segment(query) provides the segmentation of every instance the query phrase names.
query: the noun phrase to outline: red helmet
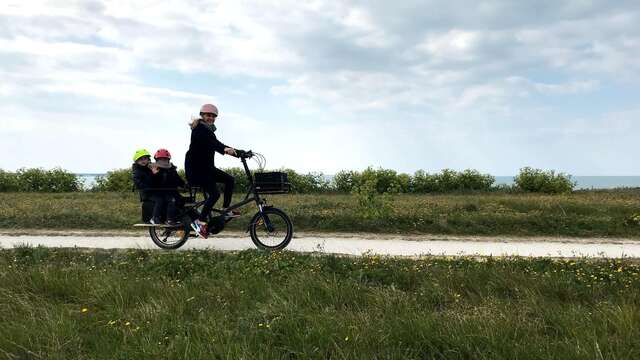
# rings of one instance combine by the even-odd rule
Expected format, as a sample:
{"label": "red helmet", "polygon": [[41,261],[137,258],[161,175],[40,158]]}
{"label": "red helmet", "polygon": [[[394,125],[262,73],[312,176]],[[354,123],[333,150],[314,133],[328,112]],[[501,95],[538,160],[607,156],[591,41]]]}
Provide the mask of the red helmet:
{"label": "red helmet", "polygon": [[162,158],[166,158],[171,159],[171,155],[169,151],[165,149],[158,149],[154,156],[154,159]]}

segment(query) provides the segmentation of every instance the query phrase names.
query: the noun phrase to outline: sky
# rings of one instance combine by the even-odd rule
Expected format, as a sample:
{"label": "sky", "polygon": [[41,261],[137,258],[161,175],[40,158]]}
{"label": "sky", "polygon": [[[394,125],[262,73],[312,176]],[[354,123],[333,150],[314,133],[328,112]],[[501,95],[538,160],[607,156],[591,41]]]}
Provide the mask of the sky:
{"label": "sky", "polygon": [[[190,137],[188,123],[203,103],[213,103],[220,108],[216,136],[228,146],[260,152],[267,160],[267,168],[290,168],[300,172],[336,173],[341,170],[362,170],[369,166],[405,172],[475,169],[495,175],[513,175],[526,166],[560,171],[575,175],[640,175],[638,136],[640,132],[640,3],[636,1],[510,1],[409,0],[397,1],[229,1],[57,0],[53,1],[3,0],[0,4],[0,153],[0,169],[12,171],[22,167],[63,168],[76,173],[100,173],[129,166],[136,149],[170,149],[175,164],[182,168]],[[240,166],[239,160],[228,156],[217,156],[218,167]]]}

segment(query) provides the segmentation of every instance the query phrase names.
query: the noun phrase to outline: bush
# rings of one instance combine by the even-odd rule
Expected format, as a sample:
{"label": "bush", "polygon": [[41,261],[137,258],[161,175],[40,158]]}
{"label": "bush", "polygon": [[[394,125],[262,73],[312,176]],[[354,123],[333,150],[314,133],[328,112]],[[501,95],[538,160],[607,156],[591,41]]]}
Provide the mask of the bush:
{"label": "bush", "polygon": [[0,170],[0,192],[13,192],[18,191],[18,186],[17,175],[14,173],[7,172],[1,169]]}
{"label": "bush", "polygon": [[402,193],[406,193],[410,192],[411,184],[411,176],[407,174],[401,173],[402,174],[398,174],[395,180],[397,185],[399,186],[399,191]]}
{"label": "bush", "polygon": [[360,180],[356,187],[356,192],[364,188],[373,186],[373,188],[378,194],[389,193],[399,193],[403,190],[396,172],[392,170],[380,169],[375,170],[370,167],[363,171],[359,178]]}
{"label": "bush", "polygon": [[552,194],[563,193],[570,193],[575,187],[577,183],[571,180],[571,176],[564,173],[557,173],[553,170],[544,171],[540,169],[535,169],[528,167],[520,169],[519,174],[515,177],[514,181],[516,185],[520,190],[529,192],[548,193]]}
{"label": "bush", "polygon": [[493,176],[486,174],[481,174],[476,170],[467,169],[460,173],[458,173],[458,178],[459,190],[470,190],[474,191],[481,190],[489,190],[495,181],[495,179]]}
{"label": "bush", "polygon": [[123,169],[118,169],[107,172],[104,176],[98,176],[96,179],[96,183],[92,190],[93,191],[99,191],[103,192],[107,191],[112,192],[123,192],[132,191],[134,188],[132,177],[132,171],[128,168]]}
{"label": "bush", "polygon": [[[227,168],[222,170],[235,178],[235,182],[234,193],[246,193],[249,188],[249,184],[244,168],[235,167],[233,168]],[[186,177],[184,177],[184,178],[186,182]]]}
{"label": "bush", "polygon": [[21,168],[15,173],[11,173],[0,171],[0,191],[37,192],[50,192],[54,193],[79,191],[81,188],[81,184],[77,176],[65,170],[59,168],[55,168],[51,170],[46,170],[39,168],[33,168],[29,169]]}
{"label": "bush", "polygon": [[291,193],[314,193],[325,192],[330,190],[329,183],[321,172],[314,172],[306,174],[299,174],[291,169],[283,169],[282,171],[288,173],[288,179],[291,185]]}
{"label": "bush", "polygon": [[46,170],[39,168],[20,168],[17,172],[13,173],[0,170],[0,192],[50,192],[54,193],[79,191],[81,188],[81,184],[77,176],[59,168],[55,168],[51,170]]}
{"label": "bush", "polygon": [[376,177],[368,177],[365,175],[360,183],[354,187],[352,194],[356,196],[360,213],[365,219],[380,219],[389,218],[393,211],[393,195],[397,194],[397,187],[393,186],[389,186],[391,191],[380,193]]}
{"label": "bush", "polygon": [[336,174],[332,183],[333,190],[340,192],[351,192],[356,191],[366,182],[370,182],[375,186],[375,190],[380,194],[387,192],[412,193],[422,193],[468,191],[490,191],[495,180],[493,176],[469,169],[462,172],[457,172],[450,169],[444,169],[441,173],[429,174],[422,170],[416,171],[413,176],[406,174],[397,174],[394,170],[380,169],[375,170],[370,167],[360,173],[353,171],[342,171]]}
{"label": "bush", "polygon": [[429,193],[438,191],[438,186],[435,175],[431,175],[427,173],[423,170],[417,170],[414,174],[410,181],[409,191],[413,193]]}
{"label": "bush", "polygon": [[360,174],[356,171],[347,170],[343,170],[336,173],[332,181],[331,186],[335,191],[346,193],[351,193],[356,187],[360,181]]}
{"label": "bush", "polygon": [[409,188],[409,192],[420,193],[443,192],[441,193],[460,191],[490,191],[495,180],[493,176],[486,174],[482,174],[476,170],[467,169],[462,172],[457,172],[450,169],[445,169],[440,173],[431,175],[421,170],[417,171],[411,179]]}
{"label": "bush", "polygon": [[51,170],[46,170],[39,168],[20,168],[17,172],[12,173],[0,170],[0,192],[50,192],[54,193],[61,192],[68,192],[79,191],[81,188],[81,184],[77,176],[65,170],[59,168],[55,168]]}
{"label": "bush", "polygon": [[436,184],[436,188],[438,192],[451,192],[459,189],[458,174],[456,171],[449,169],[443,169],[441,173],[435,175]]}

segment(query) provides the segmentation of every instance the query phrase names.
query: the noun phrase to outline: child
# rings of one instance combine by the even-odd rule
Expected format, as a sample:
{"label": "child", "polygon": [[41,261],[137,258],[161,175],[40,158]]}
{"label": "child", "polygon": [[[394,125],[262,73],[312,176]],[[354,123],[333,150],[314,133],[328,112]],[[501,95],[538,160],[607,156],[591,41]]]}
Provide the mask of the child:
{"label": "child", "polygon": [[185,183],[177,172],[176,167],[170,161],[171,155],[167,149],[159,149],[154,156],[156,163],[152,166],[151,170],[154,178],[153,182],[156,188],[152,196],[155,203],[151,223],[156,224],[161,223],[161,219],[166,206],[167,221],[166,225],[176,225],[176,203],[180,196],[177,190],[180,187],[185,187]]}
{"label": "child", "polygon": [[151,154],[145,149],[138,149],[133,156],[132,172],[132,176],[135,188],[139,190],[140,200],[142,203],[142,218],[143,222],[149,222],[151,217],[153,188],[155,187],[153,173],[150,166],[150,162]]}

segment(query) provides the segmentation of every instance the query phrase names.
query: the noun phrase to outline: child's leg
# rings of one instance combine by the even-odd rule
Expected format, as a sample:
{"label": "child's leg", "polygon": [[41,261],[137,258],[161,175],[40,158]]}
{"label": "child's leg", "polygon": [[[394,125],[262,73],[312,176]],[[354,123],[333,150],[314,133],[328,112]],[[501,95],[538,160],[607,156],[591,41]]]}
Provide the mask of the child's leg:
{"label": "child's leg", "polygon": [[162,194],[157,194],[152,197],[154,201],[154,206],[152,220],[157,224],[161,222],[162,215],[163,215],[166,203],[166,196]]}
{"label": "child's leg", "polygon": [[176,200],[176,196],[174,195],[168,195],[167,198],[167,222],[176,222],[177,208]]}

